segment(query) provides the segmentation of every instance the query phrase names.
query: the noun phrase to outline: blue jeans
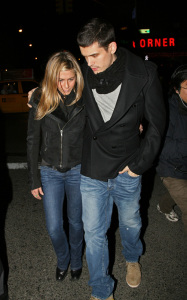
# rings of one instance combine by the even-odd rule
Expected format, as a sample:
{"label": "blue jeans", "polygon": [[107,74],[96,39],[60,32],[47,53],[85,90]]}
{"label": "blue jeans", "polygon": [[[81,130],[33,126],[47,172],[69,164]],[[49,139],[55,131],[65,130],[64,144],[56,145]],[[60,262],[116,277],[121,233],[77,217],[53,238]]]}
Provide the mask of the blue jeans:
{"label": "blue jeans", "polygon": [[113,207],[113,202],[115,202],[118,210],[119,228],[123,250],[123,254],[127,262],[137,262],[143,250],[142,244],[140,240],[141,223],[141,219],[139,211],[139,204],[141,188],[141,176],[135,177],[129,176],[127,172],[119,175],[114,179],[110,179],[106,182],[88,178],[82,175],[81,178],[81,187],[83,211],[83,221],[85,233],[86,249],[86,256],[90,277],[89,284],[92,288],[92,295],[97,298],[102,299],[108,298],[113,293],[114,282],[108,273],[109,259],[108,243],[106,234],[111,222],[111,218]]}
{"label": "blue jeans", "polygon": [[[82,255],[83,235],[82,212],[82,200],[80,190],[80,165],[79,165],[64,173],[62,173],[45,166],[41,166],[41,176],[43,192],[44,192],[43,201],[45,213],[47,229],[53,245],[57,258],[57,265],[59,269],[64,270],[68,268],[69,262],[71,265],[71,269],[76,270],[82,268]],[[67,199],[67,214],[69,225],[69,243],[63,227],[63,207],[65,192]]]}

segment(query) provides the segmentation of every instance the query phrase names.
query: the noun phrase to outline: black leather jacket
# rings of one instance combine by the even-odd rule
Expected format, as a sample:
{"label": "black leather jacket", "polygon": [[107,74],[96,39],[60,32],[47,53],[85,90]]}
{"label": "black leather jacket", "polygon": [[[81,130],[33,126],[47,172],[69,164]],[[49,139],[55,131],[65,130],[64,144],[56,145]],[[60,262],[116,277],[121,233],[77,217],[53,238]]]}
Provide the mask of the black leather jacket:
{"label": "black leather jacket", "polygon": [[63,114],[60,105],[50,114],[39,120],[35,120],[35,115],[38,101],[37,97],[32,97],[31,101],[32,107],[29,112],[27,142],[27,154],[29,178],[29,183],[32,190],[40,187],[41,185],[40,177],[38,174],[38,166],[39,156],[48,164],[57,168],[63,171],[71,168],[81,163],[82,152],[83,132],[85,124],[85,113],[84,104],[82,98],[75,104],[68,121],[65,124],[62,119]]}

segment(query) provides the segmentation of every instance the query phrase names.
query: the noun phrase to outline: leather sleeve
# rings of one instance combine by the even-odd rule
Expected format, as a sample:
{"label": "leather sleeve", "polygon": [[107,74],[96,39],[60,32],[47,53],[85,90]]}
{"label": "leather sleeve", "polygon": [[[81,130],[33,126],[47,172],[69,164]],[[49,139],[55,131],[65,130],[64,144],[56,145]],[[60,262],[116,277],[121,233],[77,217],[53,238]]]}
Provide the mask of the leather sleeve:
{"label": "leather sleeve", "polygon": [[32,107],[29,112],[28,124],[27,139],[27,152],[28,172],[29,182],[31,190],[41,187],[41,182],[39,173],[38,168],[38,164],[40,148],[41,127],[41,120],[35,120],[35,109],[36,108]]}

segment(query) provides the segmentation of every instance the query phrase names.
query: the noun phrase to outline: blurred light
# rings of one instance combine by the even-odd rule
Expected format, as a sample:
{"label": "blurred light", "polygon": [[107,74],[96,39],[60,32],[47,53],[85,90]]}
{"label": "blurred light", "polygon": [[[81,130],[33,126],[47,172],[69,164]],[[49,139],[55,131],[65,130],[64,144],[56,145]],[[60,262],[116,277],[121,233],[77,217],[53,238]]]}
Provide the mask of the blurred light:
{"label": "blurred light", "polygon": [[145,55],[145,60],[149,60],[149,56],[147,55]]}
{"label": "blurred light", "polygon": [[29,43],[29,47],[32,47],[34,45],[30,44]]}
{"label": "blurred light", "polygon": [[56,10],[57,14],[62,15],[64,11],[64,5],[63,0],[55,0]]}
{"label": "blurred light", "polygon": [[126,26],[119,28],[122,30],[127,30],[128,27]]}
{"label": "blurred light", "polygon": [[36,60],[39,58],[35,57],[35,61]]}
{"label": "blurred light", "polygon": [[150,33],[150,29],[139,29],[139,32],[142,34],[146,34]]}
{"label": "blurred light", "polygon": [[21,29],[18,30],[20,34],[21,33],[24,31]]}

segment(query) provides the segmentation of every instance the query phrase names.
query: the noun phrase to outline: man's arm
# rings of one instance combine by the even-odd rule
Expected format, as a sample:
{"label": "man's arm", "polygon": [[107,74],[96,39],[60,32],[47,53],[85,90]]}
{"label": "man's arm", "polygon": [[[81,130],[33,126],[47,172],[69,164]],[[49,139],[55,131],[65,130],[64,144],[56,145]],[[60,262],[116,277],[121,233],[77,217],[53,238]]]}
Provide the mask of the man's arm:
{"label": "man's arm", "polygon": [[148,123],[148,126],[146,130],[144,138],[142,140],[138,155],[133,162],[129,163],[128,166],[131,171],[136,174],[142,174],[150,168],[153,164],[160,149],[161,143],[165,129],[166,117],[165,105],[164,102],[162,88],[160,81],[158,77],[156,68],[150,65],[148,70],[149,74],[149,81],[146,88],[144,92],[145,101],[144,110],[144,116]]}
{"label": "man's arm", "polygon": [[31,108],[32,107],[29,103],[32,95],[35,90],[36,88],[37,90],[37,87],[33,89],[28,92],[28,101],[27,106]]}
{"label": "man's arm", "polygon": [[[136,174],[131,171],[127,165],[125,168],[120,171],[119,170],[119,174],[124,174],[122,173],[128,172],[129,176],[135,177],[140,176]],[[143,126],[141,123],[139,127],[140,135],[143,131]]]}

